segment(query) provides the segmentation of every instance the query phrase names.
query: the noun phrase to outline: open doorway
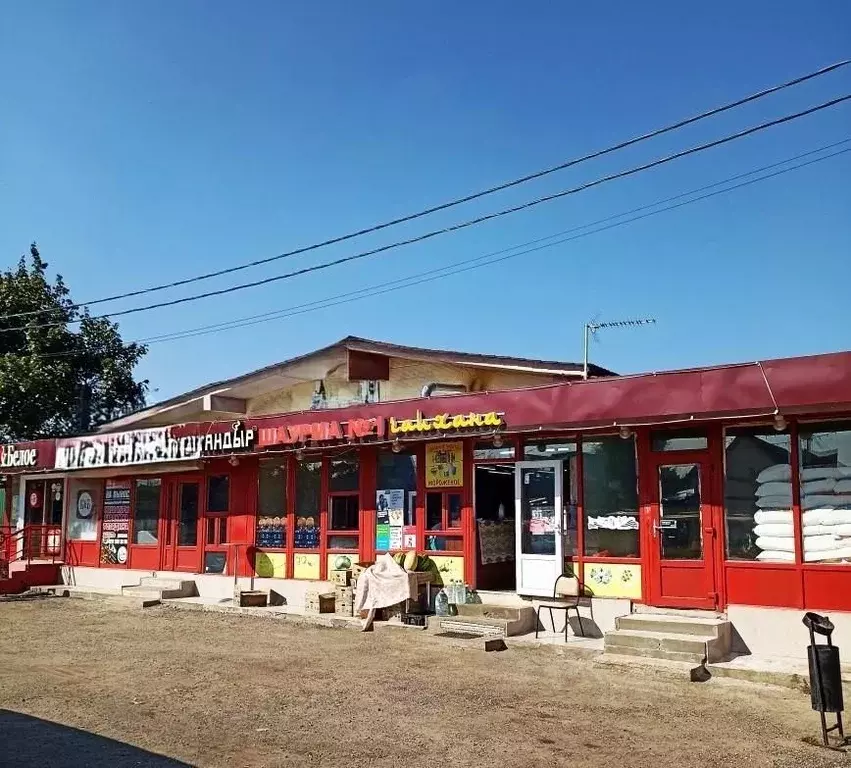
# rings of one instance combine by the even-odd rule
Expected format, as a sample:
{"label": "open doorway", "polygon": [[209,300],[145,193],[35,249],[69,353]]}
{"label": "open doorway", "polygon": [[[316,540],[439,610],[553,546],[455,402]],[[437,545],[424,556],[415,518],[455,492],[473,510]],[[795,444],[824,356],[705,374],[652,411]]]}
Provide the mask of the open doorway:
{"label": "open doorway", "polygon": [[515,543],[515,467],[513,463],[490,463],[476,464],[474,470],[474,504],[476,523],[476,584],[478,589],[495,590],[514,590],[516,581]]}

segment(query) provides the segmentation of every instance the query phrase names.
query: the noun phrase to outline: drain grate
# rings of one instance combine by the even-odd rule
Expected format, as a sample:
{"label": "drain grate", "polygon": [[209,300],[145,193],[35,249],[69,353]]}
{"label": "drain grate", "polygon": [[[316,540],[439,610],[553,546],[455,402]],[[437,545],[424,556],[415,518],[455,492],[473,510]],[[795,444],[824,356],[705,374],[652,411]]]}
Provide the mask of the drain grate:
{"label": "drain grate", "polygon": [[443,632],[435,633],[435,637],[442,637],[452,639],[477,639],[483,637],[483,634],[474,633],[457,631],[445,631]]}

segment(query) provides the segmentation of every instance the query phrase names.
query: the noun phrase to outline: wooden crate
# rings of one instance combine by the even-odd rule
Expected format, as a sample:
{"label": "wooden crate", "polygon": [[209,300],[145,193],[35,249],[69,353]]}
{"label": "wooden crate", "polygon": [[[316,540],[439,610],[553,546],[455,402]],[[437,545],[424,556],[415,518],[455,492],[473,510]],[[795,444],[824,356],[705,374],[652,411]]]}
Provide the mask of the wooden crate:
{"label": "wooden crate", "polygon": [[326,613],[333,613],[335,609],[335,595],[331,593],[308,592],[305,601],[305,613],[311,613],[315,614]]}
{"label": "wooden crate", "polygon": [[351,581],[352,574],[351,570],[330,570],[329,581],[339,586],[348,587]]}
{"label": "wooden crate", "polygon": [[242,607],[266,607],[268,604],[268,596],[266,592],[256,591],[239,591],[239,605]]}

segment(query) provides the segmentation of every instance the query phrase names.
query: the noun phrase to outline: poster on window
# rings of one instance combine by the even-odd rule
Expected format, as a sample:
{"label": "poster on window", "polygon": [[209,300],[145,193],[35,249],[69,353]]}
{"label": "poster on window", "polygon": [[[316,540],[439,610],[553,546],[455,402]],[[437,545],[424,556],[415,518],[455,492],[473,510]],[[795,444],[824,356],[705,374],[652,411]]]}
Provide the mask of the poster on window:
{"label": "poster on window", "polygon": [[101,542],[101,563],[105,564],[126,566],[128,558],[128,547],[130,520],[130,485],[129,481],[113,480],[107,480],[105,489],[103,518]]}
{"label": "poster on window", "polygon": [[425,450],[425,480],[426,488],[463,487],[463,442],[446,442],[427,444]]}
{"label": "poster on window", "polygon": [[389,490],[378,490],[376,496],[376,550],[385,551],[402,548],[402,532],[404,524],[404,499],[405,493],[403,489],[393,489]]}

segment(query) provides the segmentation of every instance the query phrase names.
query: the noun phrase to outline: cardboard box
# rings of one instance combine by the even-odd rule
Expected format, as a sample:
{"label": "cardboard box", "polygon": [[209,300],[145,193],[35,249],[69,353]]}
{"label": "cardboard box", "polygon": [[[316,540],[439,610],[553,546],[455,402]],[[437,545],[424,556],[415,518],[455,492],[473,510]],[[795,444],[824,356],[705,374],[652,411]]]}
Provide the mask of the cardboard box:
{"label": "cardboard box", "polygon": [[329,580],[336,585],[339,585],[344,587],[348,587],[351,581],[351,577],[352,575],[351,570],[330,570]]}

